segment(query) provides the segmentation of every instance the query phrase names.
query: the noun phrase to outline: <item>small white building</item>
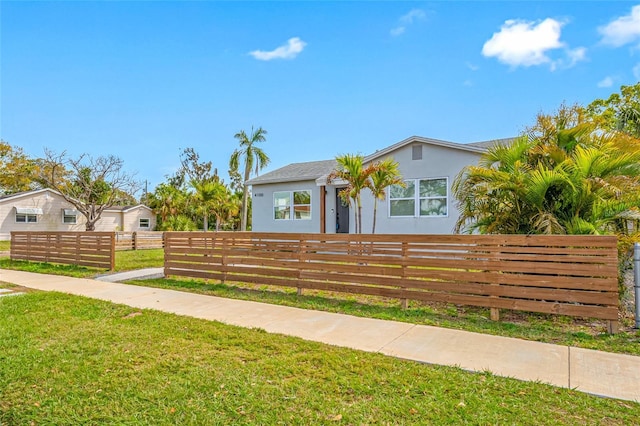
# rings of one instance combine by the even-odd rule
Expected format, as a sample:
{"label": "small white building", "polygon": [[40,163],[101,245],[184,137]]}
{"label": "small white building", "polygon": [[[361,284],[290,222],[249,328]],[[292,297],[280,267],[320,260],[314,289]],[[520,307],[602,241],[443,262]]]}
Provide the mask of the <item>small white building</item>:
{"label": "small white building", "polygon": [[[79,212],[56,191],[51,189],[36,190],[0,196],[0,240],[9,240],[11,231],[85,231],[86,218]],[[152,231],[156,225],[156,216],[151,208],[141,204],[134,206],[114,206],[104,211],[100,219],[96,224],[96,231]]]}

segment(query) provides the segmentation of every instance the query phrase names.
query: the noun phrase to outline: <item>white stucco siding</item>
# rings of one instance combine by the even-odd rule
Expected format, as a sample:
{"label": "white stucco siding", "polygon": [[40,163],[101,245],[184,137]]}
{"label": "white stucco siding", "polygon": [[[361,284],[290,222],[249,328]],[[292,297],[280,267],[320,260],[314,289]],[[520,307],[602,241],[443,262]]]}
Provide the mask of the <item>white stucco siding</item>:
{"label": "white stucco siding", "polygon": [[[155,214],[150,210],[144,207],[138,207],[128,210],[126,210],[123,215],[123,231],[131,232],[136,231],[151,231],[155,229]],[[148,219],[149,227],[140,227],[140,219]]]}
{"label": "white stucco siding", "polygon": [[[430,179],[447,178],[447,216],[439,216],[392,217],[389,213],[389,202],[388,191],[385,200],[378,200],[376,227],[376,233],[413,234],[452,234],[458,217],[457,204],[451,189],[454,180],[463,167],[477,164],[481,154],[472,152],[440,146],[426,144],[422,144],[422,160],[412,160],[412,145],[408,144],[389,155],[398,163],[403,179]],[[362,198],[363,233],[370,233],[372,229],[373,215],[373,198],[368,190],[364,190]]]}
{"label": "white stucco siding", "polygon": [[[257,232],[289,232],[316,233],[320,232],[320,187],[316,185],[315,181],[300,181],[294,182],[252,185],[252,231]],[[275,219],[274,214],[274,192],[311,191],[311,215],[310,219]]]}
{"label": "white stucco siding", "polygon": [[[84,224],[84,217],[78,213],[76,224],[66,224],[62,222],[64,209],[73,210],[75,208],[56,193],[44,191],[33,194],[27,194],[13,198],[2,200],[0,204],[0,239],[7,240],[11,238],[11,231],[81,231],[85,229]],[[34,223],[16,222],[16,208],[42,209],[42,214],[36,214],[37,222]]]}
{"label": "white stucco siding", "polygon": [[[64,210],[75,211],[75,207],[69,203],[59,194],[50,190],[39,190],[0,199],[0,240],[9,240],[11,231],[85,231],[86,218],[80,213],[76,211],[76,223],[64,223]],[[124,213],[126,231],[153,230],[156,224],[156,218],[152,211],[145,207],[139,206],[130,209]],[[123,213],[119,210],[106,210],[102,215],[100,219],[96,224],[96,231],[114,231],[121,230],[123,225]],[[37,222],[16,222],[16,208],[23,209],[39,209],[42,213],[36,214]],[[139,218],[149,218],[150,228],[139,228]]]}

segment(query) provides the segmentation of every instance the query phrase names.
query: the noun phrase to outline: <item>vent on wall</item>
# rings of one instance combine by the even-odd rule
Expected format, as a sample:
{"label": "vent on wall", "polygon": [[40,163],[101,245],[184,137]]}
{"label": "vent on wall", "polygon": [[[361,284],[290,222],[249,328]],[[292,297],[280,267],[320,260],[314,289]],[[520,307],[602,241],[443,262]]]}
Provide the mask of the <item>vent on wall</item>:
{"label": "vent on wall", "polygon": [[413,145],[412,148],[412,160],[422,160],[422,145]]}

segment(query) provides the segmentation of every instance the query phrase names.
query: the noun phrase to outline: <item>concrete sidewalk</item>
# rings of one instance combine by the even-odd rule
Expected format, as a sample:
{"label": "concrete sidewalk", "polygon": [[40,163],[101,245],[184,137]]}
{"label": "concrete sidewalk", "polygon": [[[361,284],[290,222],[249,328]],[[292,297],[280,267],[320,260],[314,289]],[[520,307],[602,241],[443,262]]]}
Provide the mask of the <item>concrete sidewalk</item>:
{"label": "concrete sidewalk", "polygon": [[141,308],[152,309],[250,328],[260,328],[272,333],[278,333],[315,341],[427,363],[453,366],[472,371],[490,371],[497,375],[530,381],[537,381],[598,395],[640,402],[640,357],[610,353],[455,330],[391,321],[355,317],[347,315],[330,313],[160,289],[93,280],[6,270],[0,270],[0,280],[30,288],[48,291],[59,291]]}

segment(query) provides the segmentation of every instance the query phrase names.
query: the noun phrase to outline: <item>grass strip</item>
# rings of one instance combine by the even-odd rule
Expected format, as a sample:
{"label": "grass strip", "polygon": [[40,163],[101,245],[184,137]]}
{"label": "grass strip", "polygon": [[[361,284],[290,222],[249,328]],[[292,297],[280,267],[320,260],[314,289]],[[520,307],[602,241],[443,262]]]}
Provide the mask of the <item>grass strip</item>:
{"label": "grass strip", "polygon": [[4,324],[0,329],[0,423],[5,424],[214,425],[229,424],[520,424],[558,425],[589,424],[626,425],[636,423],[639,404],[596,397],[565,389],[493,376],[489,373],[473,374],[455,368],[432,366],[267,333],[259,329],[244,329],[223,324],[123,306],[59,293],[32,292],[25,295],[0,299],[0,310]]}
{"label": "grass strip", "polygon": [[503,311],[500,321],[491,321],[489,309],[438,303],[427,304],[411,301],[408,309],[401,309],[398,300],[372,296],[350,295],[341,293],[305,290],[304,295],[298,295],[295,289],[245,284],[224,284],[197,279],[179,278],[158,279],[129,281],[130,284],[170,289],[235,299],[246,300],[352,315],[356,316],[436,326],[522,339],[635,355],[640,355],[640,331],[629,326],[614,335],[606,333],[606,323],[602,321],[575,318],[563,316],[511,311]]}

